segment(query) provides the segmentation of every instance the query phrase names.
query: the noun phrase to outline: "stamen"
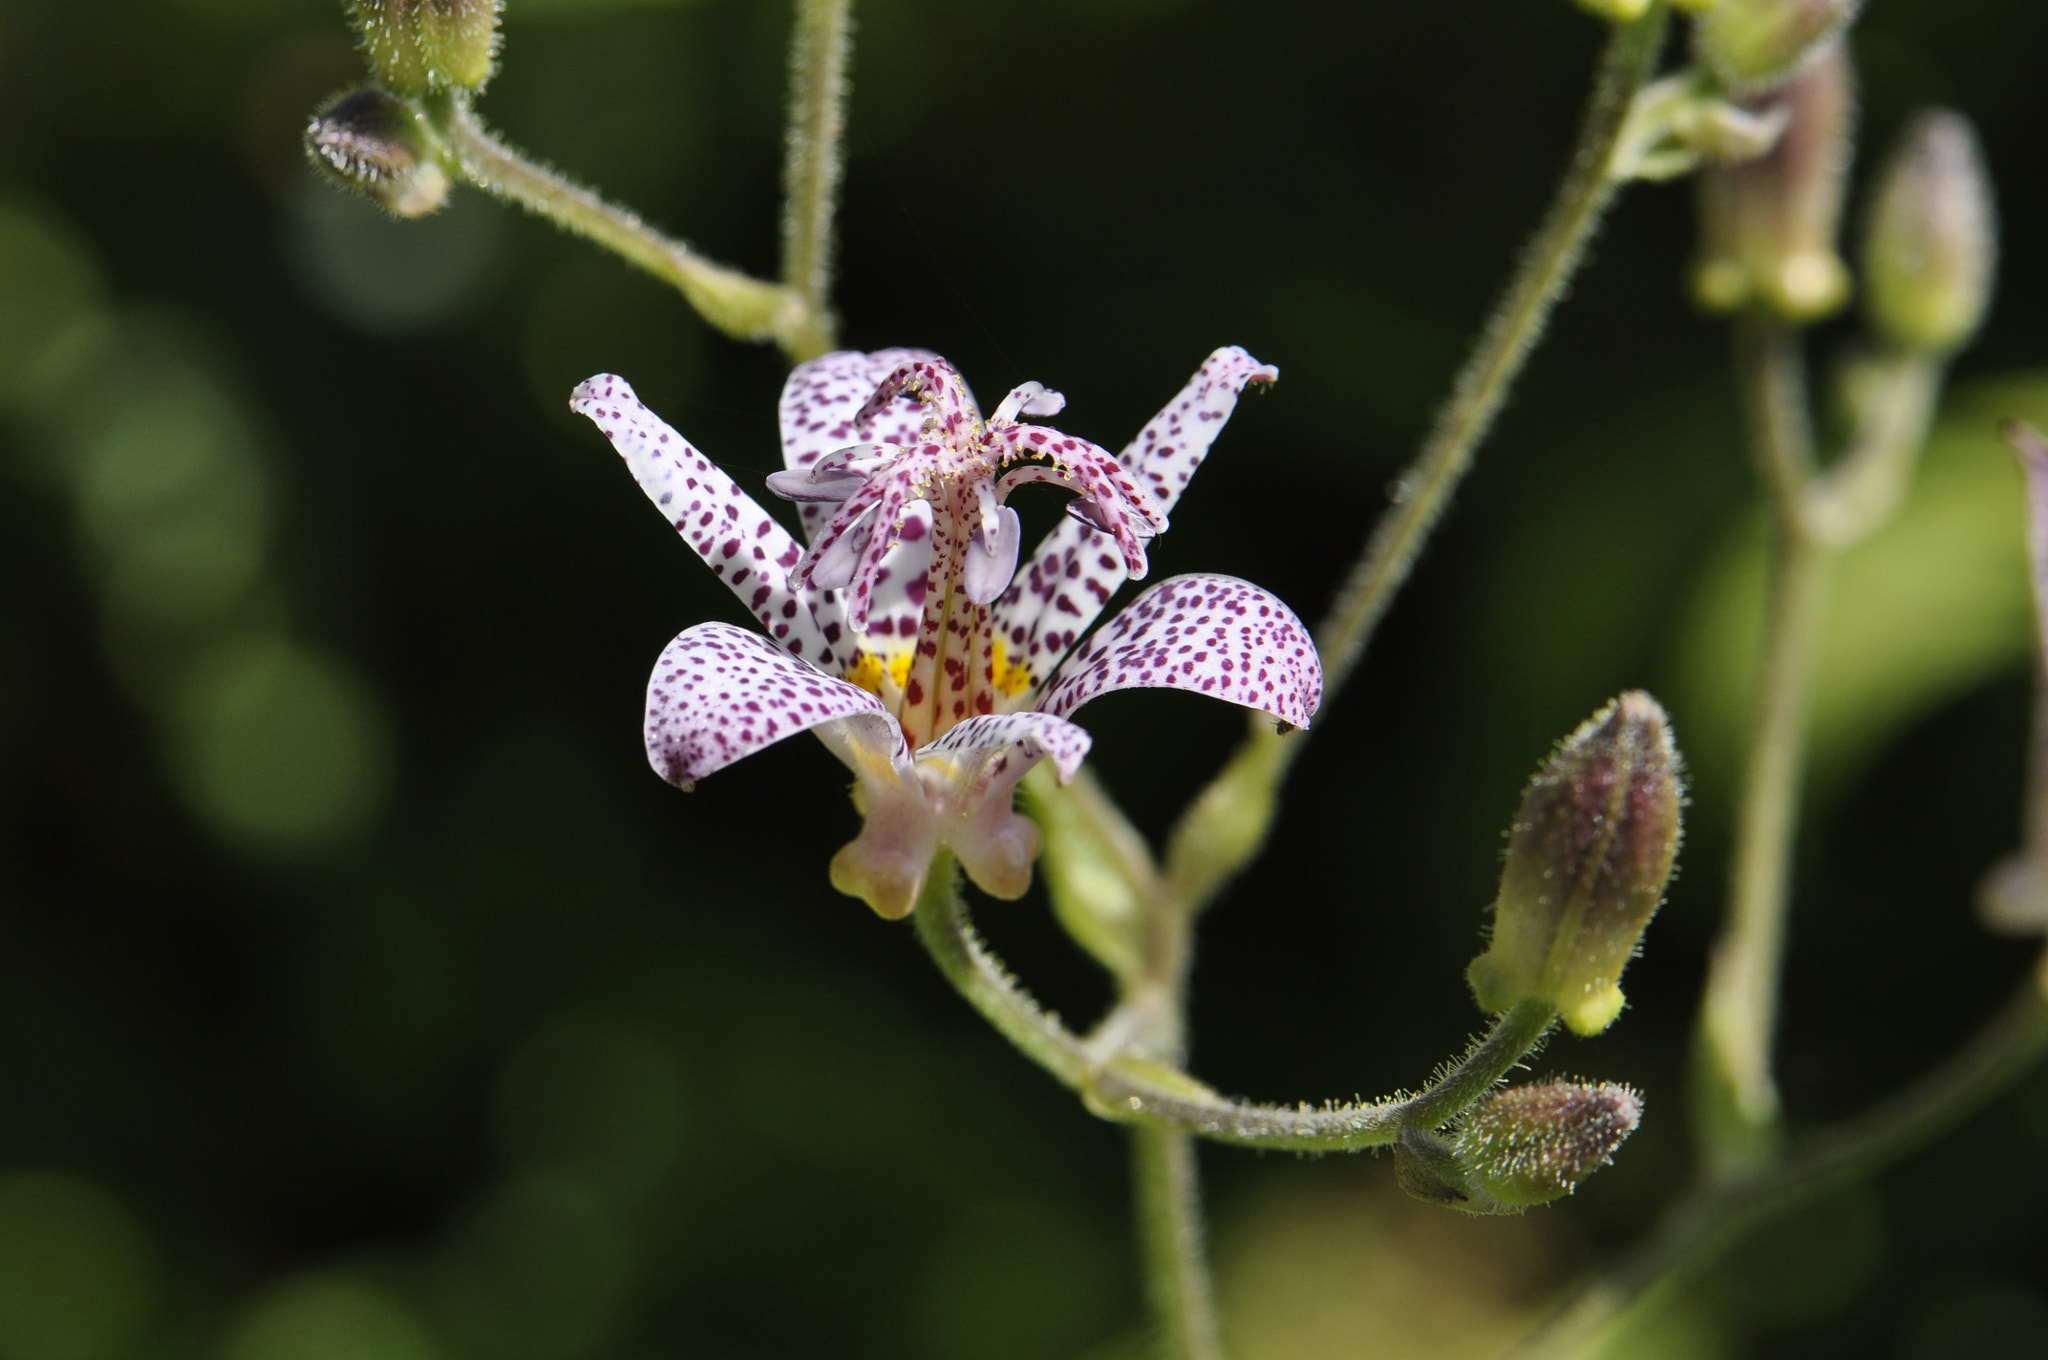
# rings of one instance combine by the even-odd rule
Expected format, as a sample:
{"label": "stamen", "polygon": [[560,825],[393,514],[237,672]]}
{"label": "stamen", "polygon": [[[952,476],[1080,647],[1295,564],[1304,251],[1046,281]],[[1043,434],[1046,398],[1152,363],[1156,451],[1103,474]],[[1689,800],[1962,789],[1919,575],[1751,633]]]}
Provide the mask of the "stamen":
{"label": "stamen", "polygon": [[767,489],[782,499],[805,504],[840,503],[865,484],[866,476],[852,473],[839,473],[822,475],[813,470],[788,470],[771,473],[766,478]]}
{"label": "stamen", "polygon": [[1003,505],[996,510],[997,528],[993,535],[986,534],[978,523],[972,531],[962,570],[962,588],[968,599],[979,606],[991,603],[1007,589],[1015,575],[1021,542],[1021,523],[1017,512]]}
{"label": "stamen", "polygon": [[868,516],[835,538],[819,555],[810,572],[809,585],[815,589],[828,590],[843,588],[852,581],[860,555],[874,533],[876,518],[872,512]]}
{"label": "stamen", "polygon": [[1054,416],[1064,409],[1065,401],[1063,394],[1046,388],[1040,383],[1029,381],[1012,390],[991,416],[988,423],[992,426],[1013,423],[1018,415],[1041,416]]}
{"label": "stamen", "polygon": [[[1093,497],[1077,496],[1067,502],[1064,508],[1068,516],[1097,531],[1113,535],[1114,527],[1100,505]],[[1157,532],[1150,523],[1139,521],[1130,526],[1139,537],[1148,539],[1155,536]]]}

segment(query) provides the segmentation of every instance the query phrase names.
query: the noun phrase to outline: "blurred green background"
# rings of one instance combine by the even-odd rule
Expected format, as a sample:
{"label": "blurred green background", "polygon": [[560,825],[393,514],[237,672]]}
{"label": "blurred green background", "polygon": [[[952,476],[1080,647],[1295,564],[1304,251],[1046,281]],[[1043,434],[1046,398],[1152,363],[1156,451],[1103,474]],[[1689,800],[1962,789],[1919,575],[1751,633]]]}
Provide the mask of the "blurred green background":
{"label": "blurred green background", "polygon": [[[471,193],[435,220],[401,225],[313,180],[297,135],[319,99],[362,78],[338,0],[0,0],[0,1360],[692,1360],[696,1357],[1122,1358],[1141,1347],[1121,1141],[968,1015],[909,937],[828,888],[825,861],[855,827],[840,768],[814,742],[789,742],[678,795],[645,769],[637,715],[651,658],[684,625],[742,616],[564,403],[575,380],[611,369],[747,484],[776,465],[777,356],[718,339],[652,282]],[[1547,1068],[1637,1083],[1649,1118],[1618,1163],[1562,1208],[1478,1223],[1400,1200],[1382,1163],[1206,1151],[1223,1299],[1238,1356],[1488,1354],[1575,1269],[1632,1240],[1688,1175],[1681,1058],[1720,892],[1758,580],[1758,527],[1718,327],[1685,304],[1689,190],[1632,190],[1357,683],[1320,721],[1269,854],[1206,922],[1195,988],[1196,1069],[1225,1090],[1268,1099],[1343,1097],[1416,1084],[1480,1022],[1462,985],[1520,782],[1552,741],[1624,685],[1663,694],[1697,777],[1682,875],[1629,980],[1632,1009],[1607,1038],[1553,1045]],[[1561,168],[1600,27],[1559,0],[1234,4],[1219,0],[861,0],[839,295],[850,345],[931,345],[985,394],[1034,377],[1069,394],[1062,427],[1117,448],[1218,343],[1241,343],[1285,376],[1239,412],[1155,559],[1254,577],[1313,618],[1359,544]],[[1876,0],[1856,32],[1867,168],[1911,109],[1940,101],[1978,120],[2002,203],[2006,257],[1989,328],[1962,360],[1914,510],[1846,565],[1825,676],[1786,1007],[1782,1072],[1795,1123],[1846,1115],[1938,1058],[1993,1009],[2030,954],[1971,922],[1974,878],[2017,840],[2030,637],[2014,470],[1990,431],[2001,414],[2048,420],[2048,182],[2040,175],[2048,9],[2020,0]],[[2048,1277],[2028,1248],[2048,1207],[2048,1076],[2038,1075],[1934,1150],[1761,1236],[1644,1340],[1642,1355],[1933,1356],[2048,1353]],[[777,0],[509,0],[505,67],[482,108],[514,141],[623,197],[718,258],[773,271],[787,4]],[[1189,697],[1145,692],[1092,707],[1098,769],[1154,834],[1237,733],[1237,716]],[[988,932],[1041,997],[1083,1018],[1106,992],[1036,899],[981,910]],[[1846,322],[1816,335],[1817,368],[1854,335]]]}

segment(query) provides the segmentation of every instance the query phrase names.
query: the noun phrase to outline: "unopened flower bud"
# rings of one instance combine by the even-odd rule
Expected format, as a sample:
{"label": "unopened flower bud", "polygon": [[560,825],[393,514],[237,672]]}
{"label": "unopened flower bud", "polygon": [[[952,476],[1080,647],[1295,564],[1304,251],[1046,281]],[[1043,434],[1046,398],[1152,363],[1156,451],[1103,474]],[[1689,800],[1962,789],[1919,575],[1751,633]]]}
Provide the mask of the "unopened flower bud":
{"label": "unopened flower bud", "polygon": [[1860,9],[1861,0],[1719,0],[1694,23],[1695,48],[1703,63],[1735,94],[1752,95],[1767,92],[1796,76],[1808,61],[1814,60]]}
{"label": "unopened flower bud", "polygon": [[382,90],[366,89],[339,96],[313,117],[305,132],[307,151],[317,166],[344,185],[362,191],[399,217],[421,217],[443,207],[450,186],[431,139],[410,104]]}
{"label": "unopened flower bud", "polygon": [[1501,1013],[1528,999],[1548,1000],[1577,1034],[1596,1034],[1611,1024],[1625,1002],[1617,981],[1662,899],[1681,836],[1682,792],[1678,758],[1661,705],[1643,691],[1627,691],[1564,740],[1528,786],[1511,829],[1488,950],[1471,963],[1467,977],[1482,1008]]}
{"label": "unopened flower bud", "polygon": [[1793,322],[1807,322],[1832,312],[1846,300],[1851,281],[1836,248],[1854,109],[1850,72],[1845,52],[1839,43],[1830,45],[1798,78],[1775,94],[1746,105],[1759,114],[1781,109],[1786,123],[1774,147],[1760,158],[1707,168],[1699,177],[1702,248],[1694,273],[1694,293],[1701,306],[1720,313],[1758,304]]}
{"label": "unopened flower bud", "polygon": [[499,20],[503,0],[350,0],[350,7],[367,56],[382,83],[399,95],[414,96],[442,87],[479,88],[492,75],[499,39]]}
{"label": "unopened flower bud", "polygon": [[1938,110],[1921,113],[1907,127],[1883,174],[1871,204],[1864,250],[1865,305],[1872,326],[1895,345],[1914,350],[1944,352],[1960,346],[1977,328],[1986,307],[1996,256],[1996,223],[1989,182],[1970,122],[1959,114]]}
{"label": "unopened flower bud", "polygon": [[1507,1088],[1494,1093],[1471,1110],[1460,1127],[1454,1146],[1469,1189],[1510,1209],[1550,1202],[1572,1192],[1586,1177],[1606,1163],[1640,1123],[1641,1095],[1624,1085],[1548,1082]]}

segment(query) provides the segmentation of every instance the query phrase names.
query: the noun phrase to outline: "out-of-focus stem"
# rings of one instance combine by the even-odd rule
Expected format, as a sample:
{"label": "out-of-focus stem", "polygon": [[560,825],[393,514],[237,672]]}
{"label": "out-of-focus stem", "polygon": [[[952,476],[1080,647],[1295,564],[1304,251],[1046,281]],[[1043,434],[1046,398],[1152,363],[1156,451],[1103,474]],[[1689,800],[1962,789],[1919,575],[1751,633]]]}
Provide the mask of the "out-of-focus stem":
{"label": "out-of-focus stem", "polygon": [[1140,1126],[1130,1131],[1135,1199],[1146,1286],[1161,1360],[1223,1360],[1207,1254],[1194,1141],[1186,1132]]}
{"label": "out-of-focus stem", "polygon": [[1342,687],[1470,465],[1476,445],[1484,438],[1621,183],[1609,172],[1635,96],[1652,76],[1668,19],[1665,4],[1655,3],[1638,19],[1615,26],[1603,58],[1570,167],[1545,218],[1416,459],[1400,480],[1401,498],[1380,523],[1316,637],[1330,694]]}
{"label": "out-of-focus stem", "polygon": [[831,321],[798,289],[757,279],[706,259],[686,244],[659,232],[630,210],[610,202],[512,148],[486,128],[462,96],[444,93],[427,98],[428,117],[449,147],[452,168],[477,187],[583,237],[678,289],[707,322],[734,339],[776,342],[791,358],[814,354],[831,347]]}
{"label": "out-of-focus stem", "polygon": [[1711,957],[1703,998],[1697,1049],[1700,1126],[1703,1147],[1714,1174],[1726,1177],[1756,1166],[1769,1155],[1779,1115],[1772,1062],[1789,892],[1809,723],[1811,680],[1818,652],[1833,550],[1810,533],[1802,513],[1815,462],[1806,410],[1797,334],[1781,323],[1752,316],[1738,329],[1737,362],[1755,450],[1774,513],[1768,612],[1745,783],[1736,828],[1727,923]]}
{"label": "out-of-focus stem", "polygon": [[[1562,294],[1584,257],[1585,248],[1623,181],[1614,171],[1633,102],[1654,73],[1668,23],[1667,5],[1655,0],[1640,18],[1615,25],[1602,58],[1569,167],[1544,219],[1415,459],[1399,480],[1400,500],[1384,514],[1314,638],[1324,666],[1326,703],[1341,691],[1461,481]],[[1254,717],[1239,756],[1189,808],[1218,796],[1242,797],[1264,822],[1243,840],[1242,858],[1234,865],[1212,859],[1198,875],[1196,910],[1257,853],[1276,804],[1273,793],[1303,748],[1302,735],[1282,736],[1264,717]],[[1223,780],[1242,780],[1248,768],[1256,770],[1264,787],[1225,790]]]}
{"label": "out-of-focus stem", "polygon": [[799,362],[825,352],[833,335],[829,299],[834,250],[833,225],[842,175],[846,72],[851,48],[852,0],[798,0],[791,52],[791,92],[784,178],[783,282],[802,297],[815,324],[790,355]]}

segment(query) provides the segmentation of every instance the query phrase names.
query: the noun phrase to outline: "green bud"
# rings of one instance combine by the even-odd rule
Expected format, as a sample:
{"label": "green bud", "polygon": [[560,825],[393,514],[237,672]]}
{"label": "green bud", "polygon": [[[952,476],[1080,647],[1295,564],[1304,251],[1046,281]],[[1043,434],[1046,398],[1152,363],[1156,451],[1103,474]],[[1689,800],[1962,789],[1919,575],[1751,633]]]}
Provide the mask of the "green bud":
{"label": "green bud", "polygon": [[1789,81],[1822,53],[1823,49],[1859,11],[1862,0],[1719,0],[1694,23],[1694,46],[1701,61],[1733,92],[1744,95],[1762,94]]}
{"label": "green bud", "polygon": [[1574,1191],[1580,1182],[1606,1163],[1640,1123],[1642,1104],[1640,1094],[1624,1085],[1548,1081],[1499,1090],[1471,1110],[1458,1130],[1454,1150],[1476,1201],[1491,1200],[1512,1210],[1550,1202]]}
{"label": "green bud", "polygon": [[1618,980],[1660,902],[1671,874],[1681,833],[1682,791],[1678,758],[1661,705],[1643,691],[1627,691],[1563,741],[1528,786],[1512,827],[1487,949],[1468,968],[1468,979],[1482,1008],[1501,1013],[1528,999],[1548,1000],[1571,1029],[1585,1036],[1601,1032],[1625,1004]]}
{"label": "green bud", "polygon": [[1709,311],[1723,312],[1759,305],[1795,322],[1808,322],[1834,311],[1847,299],[1851,280],[1836,248],[1855,107],[1846,52],[1832,43],[1798,78],[1774,95],[1745,105],[1758,115],[1781,114],[1785,128],[1770,152],[1755,159],[1707,168],[1699,177],[1702,250],[1692,278],[1696,300]]}
{"label": "green bud", "polygon": [[499,20],[503,0],[348,0],[367,57],[381,82],[396,93],[411,97],[442,87],[480,88],[493,73],[499,41]]}
{"label": "green bud", "polygon": [[1864,251],[1865,307],[1874,330],[1895,344],[1911,350],[1945,352],[1960,346],[1977,329],[1986,308],[1996,256],[1996,220],[1989,182],[1970,121],[1951,111],[1923,111],[1910,122],[1883,172],[1870,207]]}
{"label": "green bud", "polygon": [[445,205],[450,183],[440,163],[435,142],[410,104],[380,89],[364,89],[338,96],[313,117],[304,134],[307,150],[314,163],[339,183],[367,194],[395,215],[408,218],[429,215]]}

